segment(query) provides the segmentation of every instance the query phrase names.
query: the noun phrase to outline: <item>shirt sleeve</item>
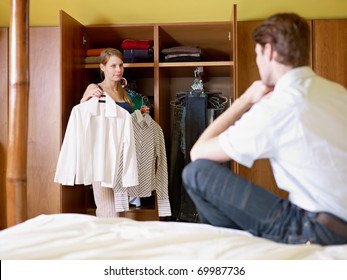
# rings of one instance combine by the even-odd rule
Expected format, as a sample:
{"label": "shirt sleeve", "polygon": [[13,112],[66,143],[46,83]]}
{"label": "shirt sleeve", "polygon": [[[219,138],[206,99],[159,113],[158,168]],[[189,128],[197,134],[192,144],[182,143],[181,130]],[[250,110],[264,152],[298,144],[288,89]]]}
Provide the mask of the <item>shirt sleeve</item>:
{"label": "shirt sleeve", "polygon": [[56,171],[54,179],[54,182],[59,183],[63,185],[74,185],[75,181],[76,170],[77,158],[77,128],[76,111],[77,110],[73,109],[70,116],[64,138],[59,155],[57,165]]}
{"label": "shirt sleeve", "polygon": [[273,112],[265,102],[262,102],[255,105],[247,112],[238,121],[219,136],[218,140],[224,152],[231,158],[237,162],[251,168],[255,160],[262,158],[270,158],[275,153],[276,147],[274,131],[275,120],[273,117]]}
{"label": "shirt sleeve", "polygon": [[123,187],[135,186],[139,184],[138,175],[138,170],[136,153],[135,142],[131,114],[127,113],[125,119],[125,127],[124,125],[125,130],[124,135],[125,135],[124,144],[123,170],[122,178],[123,182]]}

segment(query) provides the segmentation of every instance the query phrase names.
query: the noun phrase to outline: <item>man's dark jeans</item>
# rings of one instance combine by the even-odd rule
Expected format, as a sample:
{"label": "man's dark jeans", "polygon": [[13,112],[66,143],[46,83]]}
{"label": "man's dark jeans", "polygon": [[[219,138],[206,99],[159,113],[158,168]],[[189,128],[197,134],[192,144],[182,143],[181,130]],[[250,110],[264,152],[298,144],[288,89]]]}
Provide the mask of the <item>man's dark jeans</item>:
{"label": "man's dark jeans", "polygon": [[309,212],[302,209],[293,204],[289,201],[281,198],[262,188],[236,175],[228,168],[220,164],[207,160],[196,160],[185,167],[183,171],[182,177],[185,188],[195,204],[199,214],[200,222],[223,227],[239,229],[247,231],[256,236],[260,236],[277,242],[295,244],[313,243],[322,245],[339,244],[343,244],[347,243],[347,238],[333,233],[316,220],[318,213]]}

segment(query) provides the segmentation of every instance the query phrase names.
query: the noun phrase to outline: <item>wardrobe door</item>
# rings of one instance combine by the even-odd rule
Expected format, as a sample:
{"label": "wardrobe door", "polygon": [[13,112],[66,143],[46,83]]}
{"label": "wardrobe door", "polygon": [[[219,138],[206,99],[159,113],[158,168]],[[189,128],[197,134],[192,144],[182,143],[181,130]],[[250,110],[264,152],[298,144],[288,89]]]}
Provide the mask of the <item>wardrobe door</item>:
{"label": "wardrobe door", "polygon": [[[238,87],[237,97],[241,96],[246,89],[250,86],[253,81],[261,79],[256,64],[255,45],[251,37],[252,30],[263,21],[240,21],[238,24],[238,68],[238,73],[237,77]],[[234,168],[237,174],[253,182],[282,197],[287,197],[287,193],[279,189],[278,188],[274,179],[271,167],[269,161],[264,159],[265,160],[257,160],[251,168],[248,168],[242,165],[235,163]]]}
{"label": "wardrobe door", "polygon": [[[60,47],[61,61],[61,131],[60,140],[63,140],[65,132],[72,108],[79,103],[85,90],[84,71],[84,60],[85,52],[84,48],[85,36],[85,30],[84,26],[63,11],[60,11],[60,29],[61,45]],[[86,213],[86,198],[89,194],[90,188],[85,186],[61,186],[61,211],[63,212]]]}
{"label": "wardrobe door", "polygon": [[27,172],[27,189],[28,219],[41,214],[60,213],[60,186],[53,181],[58,155],[60,148],[60,129],[61,125],[60,112],[60,80],[59,27],[30,27],[30,33],[29,64],[30,70],[29,105],[28,128],[28,149]]}
{"label": "wardrobe door", "polygon": [[85,52],[84,48],[85,36],[85,30],[84,26],[63,11],[60,11],[60,26],[61,46],[60,50],[61,56],[61,83],[62,91],[61,89],[62,119],[62,137],[64,136],[65,130],[67,125],[71,110],[75,105],[79,103],[85,89],[84,74],[84,60]]}
{"label": "wardrobe door", "polygon": [[6,160],[7,156],[8,118],[8,57],[8,51],[9,35],[8,28],[0,28],[0,93],[0,201],[3,203],[0,203],[0,230],[6,228],[6,203],[4,203],[6,200],[6,194],[5,190],[6,186]]}
{"label": "wardrobe door", "polygon": [[339,83],[347,87],[347,51],[346,47],[347,43],[347,19],[322,19],[320,20],[313,20],[313,66],[316,73],[326,78]]}

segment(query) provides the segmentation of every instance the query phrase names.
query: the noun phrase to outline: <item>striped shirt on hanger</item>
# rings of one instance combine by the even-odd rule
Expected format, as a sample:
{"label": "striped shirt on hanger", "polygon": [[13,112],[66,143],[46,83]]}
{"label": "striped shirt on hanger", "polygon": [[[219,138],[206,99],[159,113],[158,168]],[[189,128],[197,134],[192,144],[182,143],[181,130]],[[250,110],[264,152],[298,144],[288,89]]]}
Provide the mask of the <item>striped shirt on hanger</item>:
{"label": "striped shirt on hanger", "polygon": [[168,192],[168,176],[166,152],[164,137],[162,129],[150,116],[149,114],[142,114],[139,110],[135,110],[131,115],[132,119],[135,142],[137,161],[138,167],[139,185],[136,186],[123,188],[120,182],[114,188],[116,212],[129,211],[128,196],[137,197],[149,197],[155,189],[157,197],[159,217],[171,216],[171,211]]}

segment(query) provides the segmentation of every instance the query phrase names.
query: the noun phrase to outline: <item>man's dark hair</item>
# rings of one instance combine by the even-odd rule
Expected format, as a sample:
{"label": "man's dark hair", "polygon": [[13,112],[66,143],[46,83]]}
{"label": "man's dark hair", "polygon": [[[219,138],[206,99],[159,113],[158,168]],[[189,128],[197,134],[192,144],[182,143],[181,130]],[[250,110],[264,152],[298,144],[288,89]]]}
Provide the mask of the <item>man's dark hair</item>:
{"label": "man's dark hair", "polygon": [[292,13],[280,13],[272,16],[267,19],[254,30],[252,34],[252,37],[254,41],[264,47],[268,42],[278,54],[277,61],[282,64],[289,65],[294,67],[305,66],[309,64],[310,46],[310,29],[307,21],[296,14]]}

